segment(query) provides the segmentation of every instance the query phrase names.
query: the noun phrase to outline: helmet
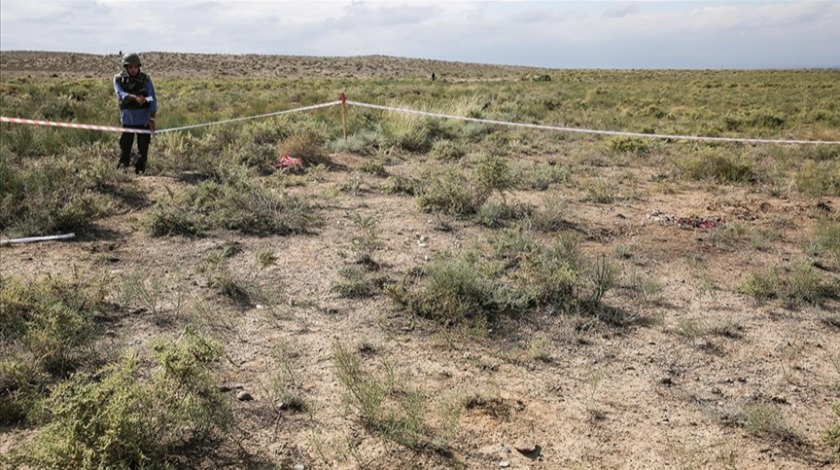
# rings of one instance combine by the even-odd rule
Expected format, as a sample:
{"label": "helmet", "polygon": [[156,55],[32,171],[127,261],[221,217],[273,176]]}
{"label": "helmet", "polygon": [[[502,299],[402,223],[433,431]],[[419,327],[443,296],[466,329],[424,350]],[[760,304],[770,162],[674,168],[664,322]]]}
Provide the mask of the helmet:
{"label": "helmet", "polygon": [[141,62],[140,57],[137,53],[128,53],[123,56],[122,66],[126,67],[124,66],[130,65],[141,66]]}

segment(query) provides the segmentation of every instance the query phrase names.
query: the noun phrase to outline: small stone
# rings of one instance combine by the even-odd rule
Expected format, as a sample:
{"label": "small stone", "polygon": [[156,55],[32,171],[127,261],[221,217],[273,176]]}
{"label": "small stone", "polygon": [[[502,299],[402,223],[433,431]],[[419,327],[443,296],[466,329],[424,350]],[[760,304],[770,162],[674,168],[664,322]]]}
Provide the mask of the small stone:
{"label": "small stone", "polygon": [[305,470],[306,467],[302,464],[298,464],[294,466],[294,470]]}
{"label": "small stone", "polygon": [[251,394],[246,391],[241,391],[236,395],[237,400],[242,401],[249,401],[253,400],[253,398]]}
{"label": "small stone", "polygon": [[537,444],[532,440],[525,438],[519,438],[515,443],[513,447],[521,453],[531,453],[537,450]]}
{"label": "small stone", "polygon": [[502,468],[507,468],[511,465],[509,461],[502,461],[499,463],[499,467]]}

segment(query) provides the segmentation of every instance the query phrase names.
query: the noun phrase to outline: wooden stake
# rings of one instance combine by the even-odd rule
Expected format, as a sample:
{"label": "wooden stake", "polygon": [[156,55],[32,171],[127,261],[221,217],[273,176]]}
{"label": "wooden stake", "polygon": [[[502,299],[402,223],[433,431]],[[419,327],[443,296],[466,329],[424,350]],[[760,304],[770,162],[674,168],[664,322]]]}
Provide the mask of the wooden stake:
{"label": "wooden stake", "polygon": [[347,135],[346,112],[346,96],[344,92],[341,92],[340,94],[342,114],[342,118],[343,134],[345,146],[347,145]]}

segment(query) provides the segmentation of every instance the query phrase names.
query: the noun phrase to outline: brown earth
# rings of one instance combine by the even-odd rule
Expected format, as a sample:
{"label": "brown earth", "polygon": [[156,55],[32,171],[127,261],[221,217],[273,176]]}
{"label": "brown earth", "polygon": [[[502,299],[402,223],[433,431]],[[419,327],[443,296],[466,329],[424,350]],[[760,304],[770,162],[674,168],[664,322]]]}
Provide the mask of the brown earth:
{"label": "brown earth", "polygon": [[[134,209],[99,222],[99,230],[70,241],[0,247],[3,274],[35,275],[84,273],[109,277],[116,289],[124,276],[141,271],[163,280],[162,307],[158,314],[142,309],[127,310],[112,327],[112,347],[139,346],[152,336],[177,335],[187,322],[199,316],[226,345],[227,360],[221,366],[220,385],[239,385],[254,396],[254,401],[233,403],[241,428],[215,454],[189,464],[201,468],[292,468],[298,463],[310,468],[498,468],[508,461],[510,468],[557,469],[787,469],[832,468],[831,453],[820,437],[836,421],[829,410],[840,394],[840,328],[825,319],[837,314],[837,303],[788,309],[773,303],[760,304],[736,290],[750,273],[804,258],[800,246],[819,220],[838,217],[839,198],[810,198],[793,191],[773,195],[761,187],[665,182],[655,164],[581,169],[573,173],[572,182],[541,192],[515,192],[506,199],[541,204],[549,194],[564,202],[567,222],[582,236],[586,254],[604,254],[622,268],[618,287],[609,292],[604,303],[624,313],[626,322],[617,326],[587,317],[548,314],[506,321],[484,337],[445,329],[402,312],[385,296],[359,300],[342,298],[334,290],[340,268],[352,263],[350,238],[356,233],[352,214],[376,217],[383,246],[373,256],[391,280],[441,254],[484,243],[496,232],[466,221],[446,220],[453,230],[443,232],[439,218],[419,211],[410,196],[385,194],[386,179],[357,171],[365,159],[337,153],[325,177],[290,192],[326,199],[322,225],[309,235],[259,237],[221,231],[204,238],[148,237],[139,222],[148,208]],[[350,346],[368,344],[365,363],[372,367],[389,358],[406,387],[419,389],[426,400],[429,424],[440,424],[435,409],[448,402],[463,403],[450,455],[411,451],[366,430],[342,404],[343,387],[337,380],[333,345],[338,341]],[[237,307],[214,293],[198,270],[208,255],[223,246],[238,247],[230,263],[239,279],[277,292],[278,304]],[[280,368],[272,358],[278,343],[287,346],[288,365],[311,412],[297,413],[277,409],[270,399],[270,382]],[[731,421],[757,403],[773,407],[792,433],[751,433]],[[289,70],[338,70],[337,64],[361,64],[371,76],[382,67],[370,58],[335,59],[277,58]],[[649,217],[656,209],[679,216],[725,217],[729,228],[686,230]],[[168,177],[146,176],[135,181],[151,202],[188,183]],[[598,178],[611,182],[619,196],[612,205],[586,202],[586,183]],[[176,313],[172,300],[179,285],[193,301],[203,300],[215,313]],[[3,73],[49,73],[57,59],[45,59],[24,71],[11,53],[2,53]],[[410,174],[422,157],[394,155],[385,167],[389,174]],[[647,300],[631,287],[637,274],[658,281],[662,289]],[[257,266],[256,253],[273,248],[279,259],[265,270]],[[26,433],[1,430],[0,449],[8,449]],[[114,57],[84,56],[85,60],[112,71]],[[422,61],[398,73],[423,75]],[[754,241],[765,229],[779,234],[765,242]],[[564,163],[568,154],[535,157]],[[402,59],[373,58],[401,68]],[[833,267],[818,271],[826,278],[837,277]],[[516,451],[524,439],[533,452]],[[249,57],[229,58],[232,62],[249,63]],[[144,61],[160,60],[148,53]]]}
{"label": "brown earth", "polygon": [[[517,66],[494,65],[383,56],[330,57],[267,55],[244,55],[140,52],[145,67],[153,71],[155,77],[178,78],[210,75],[214,78],[354,78],[360,79],[430,77],[433,72],[443,80],[456,80],[465,78],[491,80],[495,79],[518,78],[526,74],[546,73],[546,69]],[[121,56],[116,53],[109,55],[23,51],[5,51],[0,54],[0,70],[4,76],[28,75],[33,76],[76,77],[82,76],[91,78],[111,75],[121,67]]]}

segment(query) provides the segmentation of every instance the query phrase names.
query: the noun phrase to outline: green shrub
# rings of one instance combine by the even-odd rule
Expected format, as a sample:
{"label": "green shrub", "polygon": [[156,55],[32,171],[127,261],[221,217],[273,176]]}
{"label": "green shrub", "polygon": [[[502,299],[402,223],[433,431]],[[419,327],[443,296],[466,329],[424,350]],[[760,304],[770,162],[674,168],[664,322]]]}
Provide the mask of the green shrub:
{"label": "green shrub", "polygon": [[334,345],[334,362],[338,379],[345,388],[344,402],[349,409],[356,414],[366,428],[384,438],[416,451],[428,448],[441,451],[445,449],[457,423],[457,413],[450,411],[440,418],[441,423],[448,426],[436,429],[426,424],[426,404],[423,396],[419,391],[407,388],[405,380],[398,380],[391,364],[383,361],[384,373],[378,373],[365,366],[358,355],[340,343]]}
{"label": "green shrub", "polygon": [[840,462],[840,402],[834,404],[833,409],[835,415],[838,421],[838,423],[829,428],[825,433],[824,438],[825,442],[829,445],[834,453],[835,461]]}
{"label": "green shrub", "polygon": [[785,420],[777,407],[769,404],[759,403],[746,407],[743,426],[745,431],[750,434],[761,438],[779,441],[794,443],[801,442],[801,439]]}
{"label": "green shrub", "polygon": [[19,236],[48,235],[70,231],[79,231],[89,228],[100,218],[114,213],[118,200],[108,193],[122,182],[115,169],[103,171],[104,160],[80,159],[69,157],[57,157],[19,164],[13,164],[5,158],[0,157],[0,232]]}
{"label": "green shrub", "polygon": [[507,226],[509,221],[514,221],[521,220],[530,216],[535,212],[533,206],[526,204],[488,204],[481,205],[481,207],[475,217],[476,223],[491,228],[499,228]]}
{"label": "green shrub", "polygon": [[488,192],[474,185],[461,173],[452,167],[447,167],[441,175],[433,176],[426,180],[419,193],[416,193],[416,203],[421,210],[428,212],[440,212],[451,215],[466,216],[476,213],[489,196]]}
{"label": "green shrub", "polygon": [[40,420],[45,423],[33,442],[23,452],[12,457],[14,462],[39,468],[85,468],[96,469],[171,468],[170,458],[184,449],[187,442],[200,443],[215,432],[227,432],[234,421],[227,403],[220,394],[209,369],[210,364],[221,357],[222,348],[218,343],[198,334],[188,332],[178,342],[156,340],[153,353],[158,370],[150,380],[142,377],[136,357],[128,356],[118,363],[107,367],[95,374],[77,374],[67,381],[56,386],[39,405]]}
{"label": "green shrub", "polygon": [[393,194],[405,194],[413,196],[420,194],[420,182],[412,178],[399,175],[395,175],[388,178],[388,183],[384,190],[386,193]]}
{"label": "green shrub", "polygon": [[586,194],[582,200],[585,201],[601,204],[611,204],[615,201],[617,197],[615,193],[617,189],[615,185],[601,178],[600,178],[584,183],[584,187]]}
{"label": "green shrub", "polygon": [[530,304],[530,300],[525,293],[500,281],[498,267],[476,255],[467,253],[456,256],[447,255],[434,260],[426,266],[422,273],[423,285],[418,287],[411,285],[411,279],[406,279],[403,284],[389,290],[391,297],[414,314],[435,320],[446,325],[466,324],[480,327],[489,321],[493,321],[499,314],[520,312]]}
{"label": "green shrub", "polygon": [[628,153],[636,155],[648,155],[651,150],[651,143],[650,139],[645,139],[638,137],[614,137],[607,140],[608,148],[615,153]]}
{"label": "green shrub", "polygon": [[322,138],[315,132],[308,130],[304,130],[295,133],[289,136],[277,145],[277,155],[281,157],[287,155],[297,158],[301,158],[307,165],[311,164],[324,163],[326,155],[322,145]]}
{"label": "green shrub", "polygon": [[282,195],[247,178],[242,178],[222,183],[206,181],[193,188],[188,188],[159,200],[149,211],[146,220],[150,233],[154,236],[179,234],[184,235],[198,235],[208,230],[221,229],[237,230],[242,233],[260,235],[285,235],[293,233],[303,233],[315,223],[312,206],[300,197]]}
{"label": "green shrub", "polygon": [[436,140],[432,146],[431,153],[435,158],[446,161],[454,161],[459,160],[466,155],[466,151],[463,146],[456,141],[450,140]]}
{"label": "green shrub", "polygon": [[802,261],[796,263],[788,270],[778,267],[772,268],[764,272],[752,273],[746,281],[739,287],[740,291],[758,300],[771,300],[776,299],[782,302],[787,307],[792,308],[805,304],[819,304],[822,300],[836,296],[838,291],[837,282],[824,283],[808,262]]}
{"label": "green shrub", "polygon": [[0,276],[0,351],[4,352],[0,360],[0,423],[11,423],[25,418],[29,412],[33,395],[46,385],[65,376],[96,359],[95,341],[101,332],[94,319],[106,310],[105,293],[102,286],[57,278],[49,278],[28,282],[21,279]]}
{"label": "green shrub", "polygon": [[481,154],[475,164],[475,180],[476,186],[480,192],[490,193],[497,190],[501,196],[504,197],[504,192],[513,188],[513,181],[511,168],[507,162],[497,155],[491,154]]}
{"label": "green shrub", "polygon": [[536,245],[521,254],[522,271],[521,275],[523,287],[529,291],[531,296],[541,305],[549,305],[561,310],[566,310],[576,304],[583,273],[582,269],[583,263],[576,238],[568,236],[560,236],[554,244],[550,246]]}
{"label": "green shrub", "polygon": [[427,153],[436,141],[450,137],[449,133],[439,120],[420,116],[399,114],[394,116],[383,123],[382,128],[384,135],[383,144],[387,147],[393,146],[412,153]]}
{"label": "green shrub", "polygon": [[818,256],[824,253],[836,262],[840,263],[840,223],[828,221],[819,221],[816,228],[813,236],[806,240],[805,244],[809,247],[804,251],[811,251],[808,255]]}
{"label": "green shrub", "polygon": [[796,174],[795,179],[798,190],[805,194],[817,196],[836,196],[840,195],[840,164],[836,160],[815,162],[811,161],[806,161],[800,171]]}
{"label": "green shrub", "polygon": [[748,183],[754,181],[759,177],[752,162],[742,155],[733,154],[721,148],[711,148],[685,156],[680,156],[676,163],[682,174],[689,179],[698,180],[711,179],[719,182],[732,183]]}
{"label": "green shrub", "polygon": [[341,281],[333,287],[334,291],[347,298],[362,298],[375,296],[382,292],[384,286],[387,281],[386,277],[359,266],[345,266],[339,270]]}
{"label": "green shrub", "polygon": [[571,176],[569,169],[563,166],[554,164],[543,164],[541,165],[521,165],[514,170],[514,174],[512,178],[514,186],[518,189],[544,191],[550,188],[551,185],[569,181]]}

